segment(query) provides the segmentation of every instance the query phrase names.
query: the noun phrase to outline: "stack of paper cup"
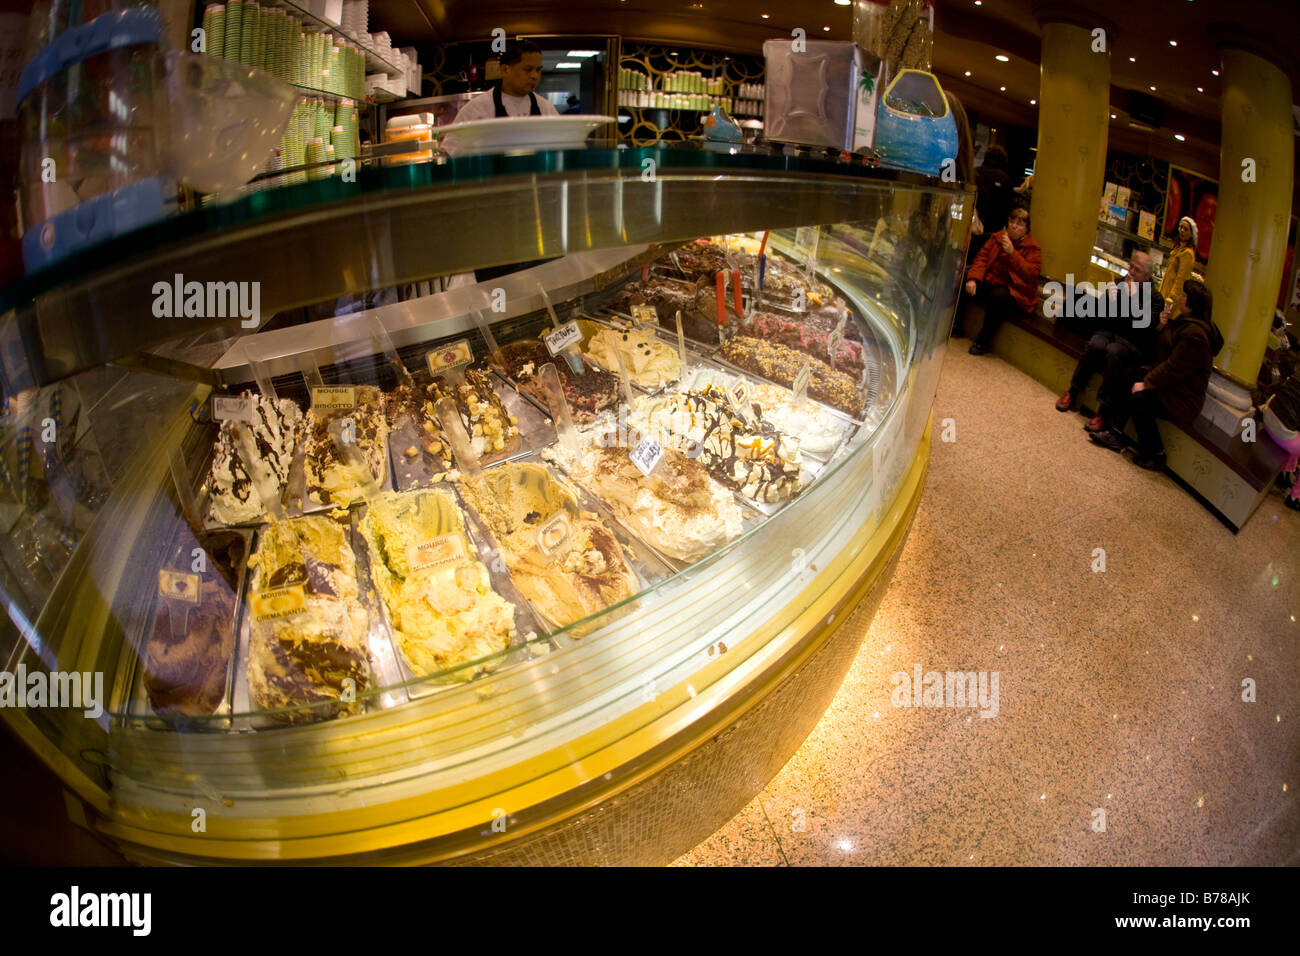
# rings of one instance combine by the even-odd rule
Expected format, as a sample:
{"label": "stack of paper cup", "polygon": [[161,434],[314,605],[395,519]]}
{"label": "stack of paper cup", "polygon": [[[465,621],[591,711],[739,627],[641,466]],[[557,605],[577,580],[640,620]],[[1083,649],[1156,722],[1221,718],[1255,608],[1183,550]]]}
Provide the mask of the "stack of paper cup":
{"label": "stack of paper cup", "polygon": [[[306,147],[306,163],[311,164],[323,163],[326,158],[326,149],[322,138],[318,136],[311,138]],[[325,178],[326,174],[323,167],[315,167],[307,171],[308,178],[314,180]]]}
{"label": "stack of paper cup", "polygon": [[205,8],[202,26],[204,33],[204,51],[211,55],[224,56],[224,45],[226,10],[225,6],[218,4],[210,4]]}
{"label": "stack of paper cup", "polygon": [[226,13],[225,32],[223,40],[223,55],[225,59],[238,62],[240,58],[240,51],[242,39],[242,26],[244,5],[241,0],[229,0],[226,7]]}

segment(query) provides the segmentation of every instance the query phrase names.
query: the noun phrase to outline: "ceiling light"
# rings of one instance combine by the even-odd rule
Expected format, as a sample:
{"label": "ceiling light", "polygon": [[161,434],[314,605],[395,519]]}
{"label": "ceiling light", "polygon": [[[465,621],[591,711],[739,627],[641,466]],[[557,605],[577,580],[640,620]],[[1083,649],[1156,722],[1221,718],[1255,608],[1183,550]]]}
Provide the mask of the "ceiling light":
{"label": "ceiling light", "polygon": [[829,32],[831,28],[830,26],[824,26],[823,29],[824,31]]}
{"label": "ceiling light", "polygon": [[1136,58],[1131,56],[1129,58],[1129,62],[1134,63],[1136,62]]}
{"label": "ceiling light", "polygon": [[1003,54],[999,54],[995,56],[996,60],[1000,62],[1009,62],[1009,57]]}
{"label": "ceiling light", "polygon": [[1113,114],[1113,113],[1109,115],[1111,119],[1117,119],[1117,114]]}
{"label": "ceiling light", "polygon": [[1176,40],[1171,39],[1169,42],[1170,46],[1175,47],[1178,45]]}
{"label": "ceiling light", "polygon": [[1036,99],[1031,99],[1030,101],[1030,105],[1036,105],[1037,103]]}
{"label": "ceiling light", "polygon": [[851,0],[834,0],[835,5],[845,6],[850,5]]}
{"label": "ceiling light", "polygon": [[967,70],[969,71],[965,71],[964,76],[968,77],[972,76],[971,71]]}
{"label": "ceiling light", "polygon": [[556,64],[556,69],[566,70],[581,69],[582,65],[581,62],[573,61],[561,61]]}
{"label": "ceiling light", "polygon": [[1204,93],[1204,91],[1203,87],[1198,86],[1196,89],[1198,93]]}
{"label": "ceiling light", "polygon": [[764,14],[761,14],[761,18],[765,19],[769,19],[770,15],[766,13],[762,13]]}
{"label": "ceiling light", "polygon": [[600,51],[590,50],[571,50],[566,54],[568,57],[581,58],[589,58],[599,55]]}
{"label": "ceiling light", "polygon": [[982,0],[974,0],[974,5],[979,6],[983,5],[982,4]]}
{"label": "ceiling light", "polygon": [[1177,141],[1181,142],[1185,141],[1185,137],[1182,133],[1177,133],[1173,135]]}
{"label": "ceiling light", "polygon": [[1216,69],[1212,69],[1212,74],[1216,76],[1216,77],[1220,75],[1220,71]]}
{"label": "ceiling light", "polygon": [[1155,92],[1157,88],[1155,88],[1157,87],[1153,85],[1148,88],[1153,92]]}
{"label": "ceiling light", "polygon": [[1001,86],[1000,89],[1003,92],[1007,91],[1005,86]]}

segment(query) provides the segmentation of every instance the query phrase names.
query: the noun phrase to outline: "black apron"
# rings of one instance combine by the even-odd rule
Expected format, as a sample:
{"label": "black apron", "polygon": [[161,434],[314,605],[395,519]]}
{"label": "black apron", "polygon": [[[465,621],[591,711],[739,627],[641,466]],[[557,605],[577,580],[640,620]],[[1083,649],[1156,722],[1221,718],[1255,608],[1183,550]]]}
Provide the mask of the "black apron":
{"label": "black apron", "polygon": [[[492,95],[495,108],[495,118],[508,118],[509,116],[503,104],[501,86],[494,87]],[[536,117],[542,115],[536,95],[530,92],[529,96],[531,104],[530,116]]]}

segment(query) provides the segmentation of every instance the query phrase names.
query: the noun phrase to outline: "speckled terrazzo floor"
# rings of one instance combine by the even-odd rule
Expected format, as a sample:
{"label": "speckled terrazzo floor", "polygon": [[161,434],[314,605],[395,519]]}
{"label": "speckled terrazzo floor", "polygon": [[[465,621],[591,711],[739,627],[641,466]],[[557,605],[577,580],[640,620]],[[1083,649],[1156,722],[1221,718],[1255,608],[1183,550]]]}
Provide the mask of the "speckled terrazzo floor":
{"label": "speckled terrazzo floor", "polygon": [[[922,503],[890,589],[838,696],[800,750],[746,809],[675,865],[1070,865],[1300,865],[1300,622],[1300,513],[1287,510],[1275,491],[1236,537],[1181,487],[1087,441],[1079,414],[1059,414],[1047,389],[994,356],[970,357],[966,340],[951,341],[934,409],[936,439]],[[986,720],[969,708],[894,707],[892,674],[922,669],[999,672],[999,714]],[[956,442],[937,441],[945,417],[956,422]],[[1257,702],[1242,701],[1244,679],[1255,681]],[[1105,549],[1106,571],[1092,571],[1096,548]]]}

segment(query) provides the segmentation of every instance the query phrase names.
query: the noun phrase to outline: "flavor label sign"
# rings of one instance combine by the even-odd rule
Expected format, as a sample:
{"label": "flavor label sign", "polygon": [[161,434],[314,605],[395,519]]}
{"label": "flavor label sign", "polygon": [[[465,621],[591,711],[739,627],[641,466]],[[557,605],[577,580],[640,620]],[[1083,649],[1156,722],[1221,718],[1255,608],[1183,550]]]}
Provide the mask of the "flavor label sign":
{"label": "flavor label sign", "polygon": [[752,408],[749,397],[749,391],[747,383],[742,380],[736,380],[727,390],[728,401],[744,421],[748,423],[751,419]]}
{"label": "flavor label sign", "polygon": [[639,304],[631,306],[631,313],[635,324],[639,326],[657,326],[659,322],[656,308],[652,305]]}
{"label": "flavor label sign", "polygon": [[250,600],[251,609],[255,619],[260,622],[281,619],[305,613],[307,609],[305,589],[302,583],[283,587],[268,589],[253,593]]}
{"label": "flavor label sign", "polygon": [[567,348],[580,342],[582,337],[576,321],[571,321],[542,336],[551,355],[555,356]]}
{"label": "flavor label sign", "polygon": [[410,545],[407,552],[408,564],[412,572],[465,560],[467,556],[463,540],[459,534],[451,533],[438,537],[426,542]]}
{"label": "flavor label sign", "polygon": [[158,591],[161,597],[168,600],[197,605],[200,600],[200,578],[198,574],[187,573],[170,570],[158,570]]}
{"label": "flavor label sign", "polygon": [[436,375],[456,367],[468,364],[473,361],[473,353],[468,340],[460,340],[446,347],[426,353],[426,359],[431,372]]}
{"label": "flavor label sign", "polygon": [[247,423],[252,421],[252,400],[244,397],[214,395],[212,399],[212,419],[219,421],[229,421]]}
{"label": "flavor label sign", "polygon": [[323,410],[341,410],[354,408],[356,404],[356,386],[312,386],[311,391],[311,403],[313,408]]}
{"label": "flavor label sign", "polygon": [[802,404],[806,400],[807,388],[811,373],[811,364],[806,360],[801,369],[794,379],[793,388],[797,401]]}
{"label": "flavor label sign", "polygon": [[629,456],[638,469],[648,478],[663,457],[664,452],[659,443],[652,437],[646,437],[640,440],[635,448],[630,452]]}
{"label": "flavor label sign", "polygon": [[564,545],[571,533],[571,524],[569,516],[565,511],[561,510],[546,520],[537,531],[537,541],[539,549],[548,557],[553,556]]}

